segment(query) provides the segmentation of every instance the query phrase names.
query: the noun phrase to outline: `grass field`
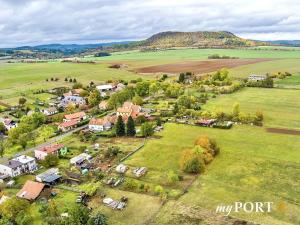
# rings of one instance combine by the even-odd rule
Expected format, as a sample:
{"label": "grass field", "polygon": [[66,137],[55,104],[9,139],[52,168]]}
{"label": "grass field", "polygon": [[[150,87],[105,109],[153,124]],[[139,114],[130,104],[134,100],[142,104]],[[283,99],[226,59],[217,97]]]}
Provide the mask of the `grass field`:
{"label": "grass field", "polygon": [[242,112],[255,114],[256,110],[261,110],[264,114],[264,125],[268,127],[274,127],[296,129],[300,129],[300,99],[299,90],[287,89],[279,89],[275,88],[271,89],[259,88],[244,88],[242,90],[229,95],[225,95],[219,96],[215,99],[209,100],[207,104],[202,108],[210,110],[219,109],[226,112],[231,112],[233,104],[237,102],[240,104],[240,108]]}
{"label": "grass field", "polygon": [[246,58],[300,58],[300,47],[299,50],[292,51],[282,50],[278,50],[266,49],[262,50],[246,49],[185,49],[169,50],[165,50],[153,52],[142,52],[136,51],[120,52],[114,53],[110,56],[106,57],[100,57],[96,58],[92,57],[92,59],[96,59],[102,61],[113,60],[111,61],[126,60],[155,60],[159,59],[164,60],[190,60],[207,59],[208,56],[214,54],[224,55],[233,57]]}
{"label": "grass field", "polygon": [[285,78],[286,79],[278,80],[275,82],[278,86],[278,87],[283,88],[289,88],[300,89],[300,73],[296,73],[298,74],[293,74],[293,76]]}
{"label": "grass field", "polygon": [[243,78],[244,78],[251,74],[263,74],[270,73],[285,72],[289,72],[293,74],[296,74],[300,72],[300,60],[298,59],[276,59],[276,60],[264,62],[254,63],[256,64],[250,64],[233,68],[230,69],[230,76],[234,77]]}
{"label": "grass field", "polygon": [[[8,95],[11,93],[24,91],[30,89],[49,88],[53,87],[71,85],[67,82],[64,82],[64,78],[67,77],[76,78],[78,82],[82,82],[83,84],[87,84],[91,81],[98,82],[102,82],[111,79],[123,79],[128,80],[137,78],[140,75],[124,70],[109,69],[106,64],[80,64],[70,63],[50,62],[48,63],[38,63],[34,64],[30,63],[23,63],[5,64],[0,66],[0,89],[2,89],[0,95]],[[52,77],[61,79],[57,82],[45,81],[47,78],[49,79]]]}
{"label": "grass field", "polygon": [[[222,203],[231,204],[236,201],[273,201],[276,207],[282,200],[287,206],[286,212],[279,212],[275,210],[270,214],[244,214],[240,213],[235,215],[236,216],[255,221],[262,224],[284,224],[285,221],[296,224],[300,221],[300,211],[298,204],[300,203],[299,186],[298,182],[300,169],[299,163],[300,155],[299,151],[300,145],[299,137],[295,136],[265,133],[264,128],[247,126],[237,126],[230,130],[226,130],[171,124],[167,124],[162,134],[162,139],[149,141],[143,149],[126,162],[128,164],[148,166],[150,171],[155,170],[161,171],[169,169],[178,170],[181,151],[185,148],[191,146],[196,138],[200,135],[206,135],[216,139],[221,149],[221,153],[208,168],[204,175],[201,175],[186,195],[179,199],[176,204],[165,209],[159,214],[156,224],[169,224],[172,219],[172,215],[176,215],[178,209],[177,204],[187,205],[192,207],[199,206],[214,211],[217,205]],[[188,224],[202,224],[200,223],[185,223]]]}

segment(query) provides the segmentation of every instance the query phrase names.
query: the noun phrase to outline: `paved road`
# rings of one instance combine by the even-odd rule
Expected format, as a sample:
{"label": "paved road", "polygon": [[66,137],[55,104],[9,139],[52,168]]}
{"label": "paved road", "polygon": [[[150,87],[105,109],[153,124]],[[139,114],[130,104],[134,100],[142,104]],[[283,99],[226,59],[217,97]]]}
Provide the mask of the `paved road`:
{"label": "paved road", "polygon": [[[84,126],[79,127],[65,133],[60,134],[62,135],[56,136],[43,143],[31,148],[29,148],[25,150],[18,153],[17,155],[21,155],[30,153],[36,150],[37,149],[41,148],[48,145],[52,144],[59,141],[64,138],[73,134],[73,133],[88,127],[88,125],[84,125]],[[3,157],[1,158],[0,159],[0,163],[4,163],[8,161],[8,159],[7,157]]]}

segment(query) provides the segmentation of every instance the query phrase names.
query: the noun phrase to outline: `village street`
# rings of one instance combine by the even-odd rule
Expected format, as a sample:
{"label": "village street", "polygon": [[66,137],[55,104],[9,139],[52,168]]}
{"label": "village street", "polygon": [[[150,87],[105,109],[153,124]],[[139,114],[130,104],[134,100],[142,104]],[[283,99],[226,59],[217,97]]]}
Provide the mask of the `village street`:
{"label": "village street", "polygon": [[[66,137],[69,136],[78,131],[88,127],[88,125],[83,125],[85,126],[78,127],[65,133],[63,133],[59,135],[54,137],[43,143],[27,149],[18,153],[18,154],[14,156],[17,156],[27,154],[33,152],[37,149],[41,148],[45,146],[50,145],[61,140]],[[4,157],[0,158],[0,163],[6,163],[9,159],[7,157]]]}

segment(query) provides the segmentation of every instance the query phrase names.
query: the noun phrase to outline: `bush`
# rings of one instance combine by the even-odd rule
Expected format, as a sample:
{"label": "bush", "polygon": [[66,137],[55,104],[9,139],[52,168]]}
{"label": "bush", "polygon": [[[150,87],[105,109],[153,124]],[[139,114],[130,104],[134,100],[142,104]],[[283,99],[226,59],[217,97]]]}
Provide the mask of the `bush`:
{"label": "bush", "polygon": [[138,185],[138,183],[134,180],[130,179],[126,179],[124,183],[124,189],[126,190],[133,191],[137,189]]}
{"label": "bush", "polygon": [[46,167],[47,168],[51,167],[56,166],[58,165],[59,159],[57,155],[53,154],[48,154],[42,162],[42,165]]}
{"label": "bush", "polygon": [[188,173],[200,173],[204,171],[205,167],[205,166],[204,162],[200,154],[195,152],[191,149],[186,149],[188,150],[183,151],[180,162],[181,169],[185,172]]}

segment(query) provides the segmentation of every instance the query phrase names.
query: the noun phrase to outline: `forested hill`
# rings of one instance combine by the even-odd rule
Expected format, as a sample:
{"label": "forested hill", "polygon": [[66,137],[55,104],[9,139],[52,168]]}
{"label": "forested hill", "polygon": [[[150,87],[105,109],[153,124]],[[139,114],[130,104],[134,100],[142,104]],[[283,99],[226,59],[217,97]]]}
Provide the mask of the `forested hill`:
{"label": "forested hill", "polygon": [[184,47],[201,47],[214,48],[216,47],[221,48],[244,47],[262,45],[266,45],[266,43],[262,42],[244,39],[237,36],[229,32],[224,31],[216,32],[200,31],[202,32],[162,32],[154,35],[144,41],[142,41],[138,44],[142,47],[153,48],[161,48]]}

